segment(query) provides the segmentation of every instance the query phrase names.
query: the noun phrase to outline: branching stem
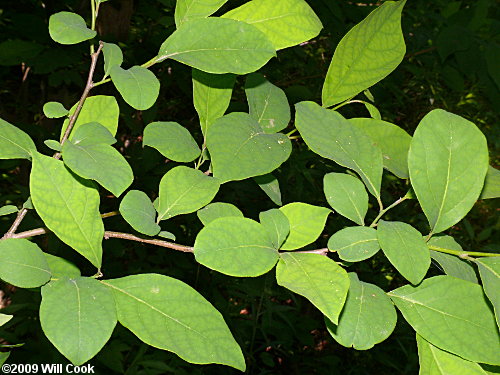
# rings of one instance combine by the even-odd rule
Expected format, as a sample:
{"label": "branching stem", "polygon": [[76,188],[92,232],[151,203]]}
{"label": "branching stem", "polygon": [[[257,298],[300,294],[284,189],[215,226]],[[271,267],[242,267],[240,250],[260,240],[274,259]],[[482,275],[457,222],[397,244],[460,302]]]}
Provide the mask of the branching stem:
{"label": "branching stem", "polygon": [[496,253],[478,252],[474,252],[455,250],[440,247],[432,245],[428,245],[428,249],[432,250],[453,255],[457,256],[461,258],[466,259],[470,257],[470,256],[481,257],[496,257],[500,256],[500,254]]}
{"label": "branching stem", "polygon": [[[370,227],[375,227],[382,216],[388,211],[404,201],[405,200],[409,198],[406,196],[404,196],[395,201],[395,202],[386,208],[384,210],[383,206],[380,206],[380,212],[370,225]],[[381,201],[379,199],[379,205],[381,205]]]}

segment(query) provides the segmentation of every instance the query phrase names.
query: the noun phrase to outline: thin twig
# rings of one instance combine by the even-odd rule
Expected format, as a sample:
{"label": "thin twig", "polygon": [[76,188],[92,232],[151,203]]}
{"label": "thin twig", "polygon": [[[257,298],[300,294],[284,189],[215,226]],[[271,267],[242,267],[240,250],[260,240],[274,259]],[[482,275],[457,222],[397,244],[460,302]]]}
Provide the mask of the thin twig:
{"label": "thin twig", "polygon": [[19,210],[16,218],[9,230],[5,233],[2,239],[12,238],[13,235],[19,226],[29,209],[23,208]]}
{"label": "thin twig", "polygon": [[168,248],[179,251],[192,253],[194,251],[193,247],[182,245],[177,244],[162,240],[156,239],[147,239],[136,236],[131,234],[118,232],[106,231],[104,235],[105,239],[113,238],[117,238],[135,241],[154,245]]}
{"label": "thin twig", "polygon": [[500,255],[500,254],[496,253],[478,252],[467,251],[455,250],[444,248],[432,245],[427,245],[430,250],[458,256],[458,257],[466,259],[470,257],[470,256],[483,257],[499,257]]}
{"label": "thin twig", "polygon": [[[370,226],[371,227],[375,227],[377,224],[380,218],[388,211],[405,200],[408,199],[406,195],[405,196],[400,198],[397,200],[392,204],[391,205],[384,209],[383,206],[380,207],[381,209],[378,215],[377,216],[373,221]],[[381,206],[381,202],[379,198],[379,203]]]}
{"label": "thin twig", "polygon": [[[293,251],[293,253],[301,253],[316,254],[320,255],[327,256],[329,249],[327,248],[322,248],[320,249],[311,250],[297,251]],[[284,253],[288,253],[288,251],[284,251]]]}

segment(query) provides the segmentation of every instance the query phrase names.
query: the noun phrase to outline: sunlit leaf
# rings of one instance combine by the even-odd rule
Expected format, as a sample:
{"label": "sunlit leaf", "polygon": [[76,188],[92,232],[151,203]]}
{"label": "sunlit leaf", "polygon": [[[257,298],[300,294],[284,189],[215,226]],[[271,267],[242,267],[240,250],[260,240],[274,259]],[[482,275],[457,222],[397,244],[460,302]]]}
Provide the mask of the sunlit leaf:
{"label": "sunlit leaf", "polygon": [[0,159],[19,159],[17,158],[31,159],[32,153],[36,151],[35,145],[30,137],[25,132],[5,121],[0,118]]}
{"label": "sunlit leaf", "polygon": [[260,212],[259,217],[260,222],[267,232],[273,243],[276,249],[279,249],[289,234],[290,232],[290,224],[288,219],[285,214],[278,209],[271,209],[267,211]]}
{"label": "sunlit leaf", "polygon": [[52,102],[52,101],[44,104],[43,108],[43,112],[46,117],[49,118],[58,118],[66,116],[69,112],[61,103],[57,102]]}
{"label": "sunlit leaf", "polygon": [[86,24],[84,19],[79,15],[75,13],[62,11],[64,12],[55,13],[49,17],[49,33],[52,39],[57,42],[66,45],[79,43],[86,40],[91,39],[97,34],[96,31],[89,29]]}
{"label": "sunlit leaf", "polygon": [[500,296],[499,292],[500,288],[500,257],[484,257],[476,260],[479,270],[483,286],[484,291],[491,303],[494,309],[497,323],[500,328]]}
{"label": "sunlit leaf", "polygon": [[478,282],[474,268],[465,260],[461,259],[457,256],[437,251],[433,251],[432,248],[435,247],[441,248],[448,250],[463,251],[462,247],[450,236],[434,236],[426,243],[431,249],[430,254],[432,259],[437,262],[446,274],[452,276],[475,283]]}
{"label": "sunlit leaf", "polygon": [[125,101],[132,107],[139,110],[145,110],[153,106],[156,101],[159,94],[160,83],[154,74],[148,69],[138,66],[134,66],[127,70],[126,70],[116,65],[110,68],[110,76],[115,86]]}
{"label": "sunlit leaf", "polygon": [[219,218],[226,217],[243,217],[243,213],[237,207],[232,204],[227,203],[223,202],[216,202],[209,204],[203,208],[197,211],[197,215],[203,225],[207,225],[211,222]]}
{"label": "sunlit leaf", "polygon": [[123,54],[120,48],[117,44],[109,43],[104,43],[102,50],[104,57],[104,75],[103,80],[109,76],[111,68],[114,66],[120,66],[123,62]]}
{"label": "sunlit leaf", "polygon": [[223,5],[228,1],[226,0],[177,0],[175,10],[175,23],[178,28],[181,24],[192,19],[201,18],[205,18],[211,15],[219,9]]}
{"label": "sunlit leaf", "polygon": [[331,251],[336,251],[341,259],[350,262],[356,262],[368,259],[377,253],[380,249],[380,247],[377,236],[377,231],[373,228],[358,226],[344,228],[338,231],[331,236],[328,242],[328,249]]}
{"label": "sunlit leaf", "polygon": [[273,174],[269,173],[267,174],[253,177],[254,180],[262,190],[276,205],[281,206],[282,204],[281,192],[279,182]]}

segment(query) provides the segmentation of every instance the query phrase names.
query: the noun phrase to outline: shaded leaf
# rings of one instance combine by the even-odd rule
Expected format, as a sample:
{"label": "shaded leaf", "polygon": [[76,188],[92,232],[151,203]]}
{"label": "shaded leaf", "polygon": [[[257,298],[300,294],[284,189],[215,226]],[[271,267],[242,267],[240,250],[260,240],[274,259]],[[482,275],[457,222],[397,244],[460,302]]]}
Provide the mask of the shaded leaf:
{"label": "shaded leaf", "polygon": [[43,107],[43,111],[44,115],[48,118],[58,118],[66,116],[69,112],[61,103],[57,102],[46,102]]}
{"label": "shaded leaf", "polygon": [[223,202],[217,202],[209,204],[203,208],[197,211],[197,215],[201,222],[206,226],[211,222],[219,218],[226,217],[243,217],[243,213],[237,207],[232,204]]}
{"label": "shaded leaf", "polygon": [[48,265],[53,278],[59,278],[64,277],[75,278],[81,276],[80,270],[72,263],[63,258],[46,253],[44,255]]}
{"label": "shaded leaf", "polygon": [[103,43],[102,51],[104,56],[104,75],[103,80],[109,76],[112,66],[116,66],[120,67],[123,62],[123,54],[120,48],[117,44],[109,43]]}
{"label": "shaded leaf", "polygon": [[110,68],[110,76],[115,86],[125,101],[132,107],[139,110],[146,110],[153,106],[156,101],[159,94],[160,83],[154,74],[148,69],[138,66],[134,66],[127,70],[126,70],[116,65]]}
{"label": "shaded leaf", "polygon": [[262,225],[267,232],[275,248],[279,249],[289,234],[290,232],[290,224],[288,219],[285,214],[278,209],[270,209],[270,210],[259,213],[259,220]]}
{"label": "shaded leaf", "polygon": [[66,45],[79,43],[83,41],[91,39],[97,34],[96,31],[89,29],[86,24],[84,19],[78,14],[70,12],[60,12],[51,15],[49,19],[49,33],[52,39],[57,42]]}
{"label": "shaded leaf", "polygon": [[19,159],[17,158],[31,159],[33,153],[36,149],[35,145],[30,137],[25,132],[5,121],[0,118],[0,159]]}
{"label": "shaded leaf", "polygon": [[18,208],[16,206],[12,205],[6,205],[1,207],[0,208],[0,216],[9,215],[13,213],[18,212]]}
{"label": "shaded leaf", "polygon": [[483,285],[484,292],[490,301],[494,309],[497,322],[497,324],[500,328],[500,296],[499,292],[500,288],[500,257],[485,257],[476,259],[480,274]]}
{"label": "shaded leaf", "polygon": [[62,149],[62,147],[59,141],[48,139],[50,140],[45,140],[44,143],[46,146],[55,151],[60,152]]}
{"label": "shaded leaf", "polygon": [[282,204],[281,193],[280,189],[279,182],[273,174],[269,173],[264,175],[253,177],[254,180],[258,185],[264,192],[276,205],[281,206]]}
{"label": "shaded leaf", "polygon": [[489,199],[496,198],[500,197],[500,171],[497,169],[489,165],[486,175],[483,188],[479,199]]}
{"label": "shaded leaf", "polygon": [[175,23],[178,28],[181,24],[192,19],[205,18],[211,15],[217,11],[221,6],[227,2],[227,0],[177,0],[175,10]]}
{"label": "shaded leaf", "polygon": [[331,251],[336,251],[342,260],[352,262],[356,262],[368,259],[377,253],[380,249],[380,247],[377,236],[377,232],[374,228],[357,226],[358,227],[348,227],[334,233],[330,238],[328,242],[328,249]]}
{"label": "shaded leaf", "polygon": [[141,233],[151,236],[157,235],[161,229],[159,225],[155,222],[156,212],[150,199],[144,192],[137,190],[130,190],[121,201],[119,209],[121,215],[134,229]]}

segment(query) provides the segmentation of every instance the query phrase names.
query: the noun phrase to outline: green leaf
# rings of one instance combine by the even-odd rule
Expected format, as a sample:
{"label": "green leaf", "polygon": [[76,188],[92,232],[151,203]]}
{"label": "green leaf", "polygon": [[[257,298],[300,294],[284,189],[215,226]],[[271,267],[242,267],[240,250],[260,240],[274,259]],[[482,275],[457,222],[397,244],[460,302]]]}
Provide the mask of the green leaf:
{"label": "green leaf", "polygon": [[383,156],[383,163],[385,168],[400,178],[409,179],[408,166],[408,153],[411,141],[411,137],[406,131],[399,127],[386,121],[364,118],[348,119],[352,124],[360,129],[381,149]]}
{"label": "green leaf", "polygon": [[397,319],[396,311],[391,301],[386,295],[384,291],[377,286],[372,284],[360,281],[355,273],[349,273],[350,284],[346,301],[337,325],[325,319],[328,331],[337,342],[346,347],[352,347],[357,350],[366,350],[371,349],[374,345],[383,341],[390,336],[396,325]]}
{"label": "green leaf", "polygon": [[313,38],[317,36],[322,28],[321,21],[307,3],[302,0],[281,0],[277,2],[270,2],[266,0],[253,0],[247,2],[241,6],[226,13],[222,17],[229,18],[245,22],[254,25],[264,33],[272,42],[276,50],[294,46]]}
{"label": "green leaf", "polygon": [[483,188],[479,199],[489,199],[496,198],[500,197],[500,171],[496,169],[489,165],[485,179]]}
{"label": "green leaf", "polygon": [[320,207],[300,202],[296,202],[285,205],[279,209],[288,218],[290,225],[290,233],[281,247],[282,250],[293,250],[301,248],[313,242],[319,237],[323,230],[328,216],[331,212],[331,210],[324,207]]}
{"label": "green leaf", "polygon": [[123,54],[119,46],[115,44],[111,43],[103,43],[102,51],[104,56],[104,75],[103,80],[109,76],[112,66],[116,66],[120,67],[123,62]]}
{"label": "green leaf", "polygon": [[331,251],[336,251],[342,260],[350,262],[357,262],[365,260],[376,254],[380,249],[380,247],[377,236],[377,232],[374,228],[358,226],[356,227],[348,227],[336,232],[336,233],[331,236],[328,242],[328,249]]}
{"label": "green leaf", "polygon": [[282,205],[282,201],[280,187],[279,182],[273,174],[269,173],[264,175],[253,177],[253,179],[270,199],[277,205],[280,206]]}
{"label": "green leaf", "polygon": [[[96,122],[107,128],[113,137],[116,134],[118,126],[119,116],[119,109],[118,104],[114,96],[97,95],[97,96],[88,97],[85,102],[72,130],[69,137],[70,141],[73,137],[73,135],[80,126],[92,122]],[[65,119],[61,132],[61,139],[67,127],[70,119]],[[74,115],[78,102],[70,109],[70,113]]]}
{"label": "green leaf", "polygon": [[488,166],[488,151],[486,139],[479,129],[472,123],[458,116],[440,109],[436,109],[427,114],[420,122],[414,134],[409,151],[408,159],[411,184],[434,233],[442,232],[458,222],[468,213],[480,195]]}
{"label": "green leaf", "polygon": [[103,281],[103,283],[112,289],[115,299],[119,322],[135,334],[139,339],[152,346],[173,352],[188,362],[200,364],[214,363],[225,364],[240,370],[245,371],[245,362],[241,350],[233,337],[220,313],[194,289],[178,280],[166,276],[155,274],[143,274],[124,277],[119,279]]}
{"label": "green leaf", "polygon": [[208,129],[215,120],[223,115],[229,106],[236,77],[234,74],[213,74],[207,73],[193,68],[192,74],[193,86],[193,99],[194,105],[199,117],[202,131],[205,136]]}
{"label": "green leaf", "polygon": [[176,122],[153,122],[146,126],[144,130],[143,145],[149,146],[158,150],[162,155],[171,160],[179,162],[190,162],[194,160],[200,155],[201,151],[199,147],[188,130]]}
{"label": "green leaf", "polygon": [[60,12],[50,16],[49,21],[49,33],[52,39],[58,43],[67,45],[80,43],[80,42],[91,39],[97,34],[95,31],[88,28],[83,18],[77,14],[70,12]]}
{"label": "green leaf", "polygon": [[221,202],[214,202],[216,203],[211,203],[205,207],[197,211],[197,215],[201,222],[206,226],[211,222],[219,218],[226,217],[243,217],[243,213],[235,206],[232,204]]}
{"label": "green leaf", "polygon": [[159,190],[158,217],[157,222],[171,218],[177,215],[194,212],[203,207],[212,201],[218,191],[220,185],[218,180],[212,177],[207,176],[201,171],[183,166],[179,166],[172,169],[164,175],[160,182]]}
{"label": "green leaf", "polygon": [[381,120],[381,116],[380,112],[377,108],[377,107],[372,104],[368,102],[363,102],[364,105],[367,110],[372,118],[377,120]]}
{"label": "green leaf", "polygon": [[[436,251],[431,250],[430,253],[432,259],[439,263],[445,274],[475,283],[478,283],[475,270],[466,260],[461,259],[457,256]],[[431,249],[435,247],[459,251],[463,251],[462,247],[450,236],[441,236],[437,237],[433,237],[426,243]]]}
{"label": "green leaf", "polygon": [[421,234],[414,228],[410,225],[402,222],[391,222],[382,220],[378,222],[377,233],[379,243],[385,255],[393,265],[400,273],[404,277],[413,284],[419,284],[425,276],[429,268],[431,260],[429,250]]}
{"label": "green leaf", "polygon": [[1,207],[0,208],[0,216],[9,215],[13,213],[18,212],[18,208],[16,206],[12,205],[6,205]]}
{"label": "green leaf", "polygon": [[50,280],[51,274],[49,267],[43,253],[36,244],[25,239],[19,239],[12,238],[0,240],[0,279],[15,286],[22,288],[35,288],[44,284]]}
{"label": "green leaf", "polygon": [[206,267],[231,276],[242,277],[253,277],[261,275],[273,268],[278,259],[278,253],[262,225],[250,219],[237,217],[224,217],[213,221],[203,228],[197,235],[194,247],[194,253],[197,261]]}
{"label": "green leaf", "polygon": [[63,241],[90,261],[97,268],[101,267],[102,249],[102,241],[104,233],[104,226],[99,211],[99,193],[93,184],[74,175],[66,168],[62,162],[50,157],[39,154],[34,154],[30,180],[30,191],[34,207],[47,227]]}
{"label": "green leaf", "polygon": [[[130,186],[133,181],[133,173],[131,167],[125,159],[116,149],[109,145],[108,139],[112,139],[115,142],[111,134],[108,130],[98,123],[88,123],[78,128],[73,135],[72,140],[68,140],[63,144],[62,151],[64,162],[72,171],[81,177],[94,180],[118,197]],[[100,139],[99,133],[105,133]]]}
{"label": "green leaf", "polygon": [[175,241],[176,240],[176,236],[172,233],[167,231],[160,231],[157,236]]}
{"label": "green leaf", "polygon": [[500,288],[500,257],[485,257],[476,259],[480,274],[483,285],[484,292],[490,301],[494,309],[497,322],[497,324],[500,328],[500,296],[499,292]]}
{"label": "green leaf", "polygon": [[486,372],[477,363],[471,362],[442,350],[431,344],[419,335],[416,335],[417,340],[420,369],[419,375],[486,375]]}
{"label": "green leaf", "polygon": [[141,233],[151,236],[157,235],[161,229],[159,225],[155,223],[156,212],[150,199],[144,192],[136,190],[131,190],[125,195],[120,204],[119,211],[123,218],[136,230]]}
{"label": "green leaf", "polygon": [[13,318],[13,315],[0,314],[0,326],[2,326],[6,324],[8,322]]}
{"label": "green leaf", "polygon": [[284,134],[266,134],[255,119],[245,113],[231,113],[216,120],[211,126],[207,135],[207,146],[211,156],[213,173],[222,183],[233,180],[241,180],[251,177],[266,174],[274,170],[287,160],[291,152],[291,142]]}
{"label": "green leaf", "polygon": [[259,220],[262,225],[267,232],[272,241],[275,248],[279,249],[289,234],[290,232],[290,224],[288,219],[285,214],[278,209],[270,209],[270,210],[259,213]]}
{"label": "green leaf", "polygon": [[0,352],[0,366],[4,364],[7,360],[9,357],[11,352]]}
{"label": "green leaf", "polygon": [[258,73],[254,73],[246,77],[245,91],[249,108],[249,114],[256,119],[264,131],[270,134],[278,132],[286,128],[291,118],[289,103],[283,90],[267,81],[264,76]]}
{"label": "green leaf", "polygon": [[40,323],[45,334],[54,346],[69,360],[75,365],[80,365],[86,362],[97,354],[110,338],[117,321],[117,314],[111,291],[95,279],[83,277],[68,278],[64,277],[57,280],[53,280],[42,288],[42,301],[40,305]]}
{"label": "green leaf", "polygon": [[352,28],[342,39],[336,49],[329,68],[323,88],[322,97],[323,106],[328,107],[353,97],[381,80],[391,73],[402,61],[406,52],[406,48],[401,27],[401,13],[406,0],[396,2],[388,0],[372,12],[362,21]]}
{"label": "green leaf", "polygon": [[390,292],[389,295],[410,325],[426,340],[441,349],[452,353],[471,361],[499,365],[500,361],[498,354],[500,350],[500,341],[494,316],[484,296],[482,286],[450,276],[436,276],[425,280],[417,287],[406,285]]}
{"label": "green leaf", "polygon": [[46,146],[55,151],[60,152],[62,148],[62,147],[59,141],[48,139],[50,140],[45,140],[44,143]]}
{"label": "green leaf", "polygon": [[0,118],[0,159],[19,159],[17,158],[31,159],[33,153],[36,149],[35,145],[30,137],[25,132],[5,121]]}
{"label": "green leaf", "polygon": [[159,94],[160,83],[154,74],[149,70],[140,66],[134,66],[127,70],[126,70],[116,65],[110,68],[110,76],[115,86],[125,101],[132,107],[139,110],[146,110],[153,106],[156,101]]}
{"label": "green leaf", "polygon": [[44,115],[48,118],[58,118],[66,116],[69,112],[61,103],[57,102],[46,102],[43,107],[43,111]]}
{"label": "green leaf", "polygon": [[335,211],[360,225],[364,225],[364,219],[368,209],[368,195],[362,182],[357,178],[351,175],[342,173],[329,173],[324,176],[323,185],[324,183],[324,192],[327,200],[330,205]]}
{"label": "green leaf", "polygon": [[382,152],[364,132],[354,126],[337,112],[323,108],[312,102],[301,102],[296,105],[296,120],[295,124],[303,139],[312,151],[323,157],[330,159],[343,166],[352,169],[358,173],[370,192],[376,197],[380,197],[380,188],[383,169]]}
{"label": "green leaf", "polygon": [[341,311],[344,305],[349,287],[349,278],[346,271],[326,256],[318,254],[292,253],[282,253],[276,269],[276,278],[278,284],[292,291],[305,297],[327,317],[336,324]]}
{"label": "green leaf", "polygon": [[177,0],[175,10],[175,23],[178,28],[181,24],[192,19],[202,18],[206,18],[214,13],[223,5],[228,1],[226,0]]}
{"label": "green leaf", "polygon": [[75,278],[81,276],[80,270],[72,263],[63,258],[46,253],[44,253],[45,258],[53,278],[59,278],[64,277]]}
{"label": "green leaf", "polygon": [[229,19],[215,18],[203,18],[188,21],[182,24],[174,33],[170,35],[160,47],[157,62],[170,58],[195,68],[209,73],[220,74],[228,73],[245,74],[255,71],[267,63],[267,61],[276,55],[274,47],[265,34],[255,27],[246,23]]}

